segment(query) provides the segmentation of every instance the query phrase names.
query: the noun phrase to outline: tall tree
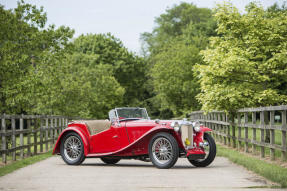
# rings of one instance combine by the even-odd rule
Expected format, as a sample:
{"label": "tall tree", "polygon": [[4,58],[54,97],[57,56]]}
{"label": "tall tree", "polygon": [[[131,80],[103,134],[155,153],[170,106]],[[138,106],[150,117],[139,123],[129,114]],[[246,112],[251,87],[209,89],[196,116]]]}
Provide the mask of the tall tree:
{"label": "tall tree", "polygon": [[143,33],[141,37],[143,44],[143,50],[150,67],[151,82],[154,93],[154,98],[150,99],[155,109],[159,109],[161,113],[170,111],[177,116],[181,115],[188,111],[195,110],[201,108],[195,97],[199,91],[199,85],[193,70],[193,66],[197,63],[202,63],[202,58],[198,53],[208,45],[208,37],[216,34],[215,32],[216,24],[213,19],[211,10],[206,8],[199,8],[192,4],[186,3],[182,3],[167,10],[155,20],[156,26],[152,32],[153,33]]}
{"label": "tall tree", "polygon": [[88,55],[94,56],[95,59],[90,63],[92,67],[100,64],[112,66],[110,69],[114,77],[125,90],[124,99],[122,105],[137,106],[141,105],[147,94],[146,90],[145,83],[147,79],[146,72],[146,64],[144,60],[130,52],[125,48],[120,40],[116,38],[112,35],[108,33],[109,34],[93,34],[83,35],[78,38],[74,41],[75,48],[75,52],[79,52]]}
{"label": "tall tree", "polygon": [[60,27],[57,29],[52,25],[45,28],[47,18],[42,8],[39,9],[29,4],[26,4],[22,1],[20,1],[17,8],[13,10],[5,10],[3,6],[0,6],[0,27],[1,25],[0,35],[0,112],[12,113],[25,112],[34,112],[34,108],[37,107],[37,99],[46,92],[49,92],[48,87],[43,88],[39,77],[44,74],[38,69],[45,67],[50,68],[53,64],[52,60],[59,59],[63,53],[68,50],[69,38],[70,40],[74,32],[67,27]]}
{"label": "tall tree", "polygon": [[196,68],[200,78],[201,92],[198,97],[203,106],[203,110],[220,110],[233,111],[239,108],[245,107],[264,106],[268,105],[286,103],[287,99],[286,93],[287,83],[287,63],[286,59],[287,53],[287,37],[286,33],[287,23],[287,11],[265,11],[262,6],[255,3],[250,3],[246,8],[246,14],[241,14],[232,4],[226,3],[217,7],[215,17],[218,24],[218,37],[211,37],[210,48],[201,52],[204,58],[205,64],[199,64]]}

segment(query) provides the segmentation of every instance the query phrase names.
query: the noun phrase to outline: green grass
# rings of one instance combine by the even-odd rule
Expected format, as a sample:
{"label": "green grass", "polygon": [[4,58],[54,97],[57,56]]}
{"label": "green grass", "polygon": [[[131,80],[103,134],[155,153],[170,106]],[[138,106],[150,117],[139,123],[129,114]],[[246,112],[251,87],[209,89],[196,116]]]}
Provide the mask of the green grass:
{"label": "green grass", "polygon": [[0,167],[0,176],[3,176],[16,170],[24,167],[35,163],[45,159],[52,156],[52,151],[49,151],[49,152],[37,155],[30,157],[17,161],[14,162],[10,164],[8,164],[2,167]]}
{"label": "green grass", "polygon": [[235,163],[243,166],[249,170],[254,172],[274,182],[278,183],[282,186],[280,187],[286,188],[287,186],[287,168],[281,167],[280,165],[268,163],[264,161],[251,156],[246,155],[234,150],[224,147],[220,145],[217,145],[218,149],[218,156],[222,156],[227,158],[231,161]]}

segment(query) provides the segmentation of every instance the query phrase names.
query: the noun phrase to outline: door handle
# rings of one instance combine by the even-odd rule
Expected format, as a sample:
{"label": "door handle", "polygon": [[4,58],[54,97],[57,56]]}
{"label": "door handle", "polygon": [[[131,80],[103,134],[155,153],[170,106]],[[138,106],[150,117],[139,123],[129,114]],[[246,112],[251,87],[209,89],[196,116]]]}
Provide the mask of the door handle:
{"label": "door handle", "polygon": [[118,135],[114,135],[113,138],[118,138]]}

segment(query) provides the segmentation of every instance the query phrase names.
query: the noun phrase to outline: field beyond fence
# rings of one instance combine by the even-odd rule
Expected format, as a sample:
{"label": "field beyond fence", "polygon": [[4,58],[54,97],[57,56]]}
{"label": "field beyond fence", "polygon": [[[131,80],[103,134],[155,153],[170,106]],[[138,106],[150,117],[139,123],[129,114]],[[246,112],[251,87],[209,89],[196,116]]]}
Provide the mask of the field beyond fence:
{"label": "field beyond fence", "polygon": [[287,157],[286,140],[286,133],[287,129],[286,124],[286,114],[287,108],[286,104],[281,106],[276,106],[253,108],[248,108],[240,109],[231,115],[221,111],[217,111],[206,113],[206,114],[202,111],[193,112],[190,114],[191,120],[197,120],[206,126],[212,129],[215,138],[225,145],[252,153],[256,155],[260,155],[264,159],[267,155],[272,161],[279,158],[283,161],[286,161]]}
{"label": "field beyond fence", "polygon": [[0,153],[2,157],[2,163],[7,163],[7,161],[13,161],[34,155],[38,153],[46,152],[52,149],[59,134],[68,123],[68,118],[61,116],[32,115],[7,115],[3,114],[5,115],[0,115],[1,125],[1,129],[0,133],[1,137],[1,148]]}

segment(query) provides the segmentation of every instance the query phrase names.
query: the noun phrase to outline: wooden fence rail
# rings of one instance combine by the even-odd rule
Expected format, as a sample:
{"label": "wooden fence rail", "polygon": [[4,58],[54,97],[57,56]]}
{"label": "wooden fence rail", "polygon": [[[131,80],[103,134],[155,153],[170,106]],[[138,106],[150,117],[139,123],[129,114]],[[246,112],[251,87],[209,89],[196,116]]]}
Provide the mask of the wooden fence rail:
{"label": "wooden fence rail", "polygon": [[55,116],[33,115],[7,115],[3,114],[5,115],[0,115],[1,126],[0,137],[1,135],[0,154],[2,157],[2,162],[5,163],[9,160],[15,161],[18,157],[21,159],[37,154],[39,152],[46,152],[52,149],[56,139],[65,126],[67,126],[68,118],[63,116]]}
{"label": "wooden fence rail", "polygon": [[286,121],[286,114],[287,108],[286,104],[281,106],[275,106],[255,108],[247,108],[241,109],[232,114],[227,115],[225,112],[220,111],[216,111],[205,113],[202,111],[193,112],[190,114],[191,120],[197,120],[209,128],[213,129],[213,133],[216,139],[226,145],[255,154],[259,154],[263,158],[267,155],[269,155],[271,160],[281,156],[281,161],[286,161],[287,157],[286,130],[287,132]]}

